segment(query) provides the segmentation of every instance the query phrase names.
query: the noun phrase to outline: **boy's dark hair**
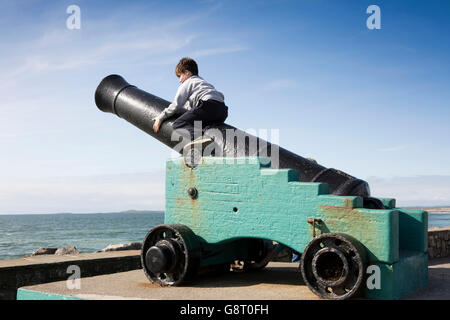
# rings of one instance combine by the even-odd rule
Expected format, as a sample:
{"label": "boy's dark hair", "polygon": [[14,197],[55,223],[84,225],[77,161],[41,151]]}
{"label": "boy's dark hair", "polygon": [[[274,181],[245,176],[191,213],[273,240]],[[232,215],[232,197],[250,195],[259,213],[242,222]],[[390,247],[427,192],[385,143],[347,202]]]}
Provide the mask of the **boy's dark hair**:
{"label": "boy's dark hair", "polygon": [[186,71],[190,71],[193,75],[198,75],[198,68],[197,64],[192,58],[186,57],[180,60],[175,69],[175,73],[177,77],[181,77],[179,76]]}

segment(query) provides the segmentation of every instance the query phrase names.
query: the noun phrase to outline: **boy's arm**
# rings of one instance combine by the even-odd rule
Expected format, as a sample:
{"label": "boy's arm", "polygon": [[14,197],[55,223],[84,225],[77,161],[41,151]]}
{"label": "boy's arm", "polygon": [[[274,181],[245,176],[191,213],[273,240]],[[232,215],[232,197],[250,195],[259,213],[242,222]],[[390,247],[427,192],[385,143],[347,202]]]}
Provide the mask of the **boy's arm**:
{"label": "boy's arm", "polygon": [[161,122],[173,115],[175,113],[183,107],[187,101],[189,97],[191,89],[189,85],[189,81],[186,80],[183,84],[180,85],[178,89],[174,99],[172,103],[159,114],[156,118],[160,120]]}

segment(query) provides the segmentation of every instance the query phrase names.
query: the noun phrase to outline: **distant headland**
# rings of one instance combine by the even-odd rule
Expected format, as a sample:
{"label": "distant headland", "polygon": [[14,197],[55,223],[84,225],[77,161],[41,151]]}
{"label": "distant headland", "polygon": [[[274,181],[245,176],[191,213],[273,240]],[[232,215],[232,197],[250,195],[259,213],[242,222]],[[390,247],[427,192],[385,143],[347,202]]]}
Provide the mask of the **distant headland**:
{"label": "distant headland", "polygon": [[412,207],[409,209],[413,209],[424,210],[428,212],[435,213],[449,213],[450,211],[450,206],[447,206],[443,207]]}

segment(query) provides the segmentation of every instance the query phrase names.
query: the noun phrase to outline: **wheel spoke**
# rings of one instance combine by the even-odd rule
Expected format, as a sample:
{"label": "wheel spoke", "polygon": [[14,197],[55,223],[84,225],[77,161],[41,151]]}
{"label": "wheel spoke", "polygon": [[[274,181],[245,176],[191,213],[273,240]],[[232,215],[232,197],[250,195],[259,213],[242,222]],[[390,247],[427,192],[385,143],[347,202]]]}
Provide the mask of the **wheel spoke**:
{"label": "wheel spoke", "polygon": [[329,291],[328,293],[327,286],[319,282],[316,282],[315,284],[318,291],[324,295],[324,296],[328,295]]}
{"label": "wheel spoke", "polygon": [[325,247],[332,247],[330,248],[340,249],[340,245],[342,244],[342,240],[341,242],[340,239],[338,243],[336,243],[336,239],[330,238],[326,238],[321,241],[325,244]]}
{"label": "wheel spoke", "polygon": [[344,285],[340,285],[340,286],[333,287],[332,289],[333,293],[340,297],[343,296],[349,292],[346,290]]}

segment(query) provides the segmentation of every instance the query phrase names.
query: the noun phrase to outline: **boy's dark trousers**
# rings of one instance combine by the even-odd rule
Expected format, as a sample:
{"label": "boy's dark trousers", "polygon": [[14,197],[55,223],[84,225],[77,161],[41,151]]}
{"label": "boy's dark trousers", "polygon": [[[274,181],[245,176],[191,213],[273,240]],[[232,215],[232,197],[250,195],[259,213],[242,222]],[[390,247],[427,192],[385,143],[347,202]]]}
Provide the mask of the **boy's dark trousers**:
{"label": "boy's dark trousers", "polygon": [[216,123],[223,123],[228,115],[228,107],[222,102],[210,99],[206,101],[200,100],[199,104],[194,108],[185,112],[178,118],[173,122],[172,126],[175,130],[182,128],[188,130],[191,136],[191,141],[198,137],[194,137],[194,121],[202,121],[202,129],[211,124]]}

